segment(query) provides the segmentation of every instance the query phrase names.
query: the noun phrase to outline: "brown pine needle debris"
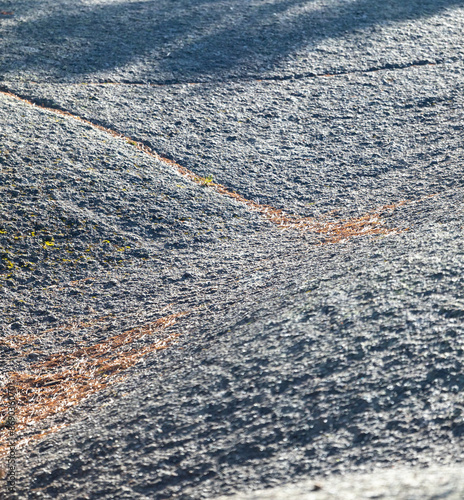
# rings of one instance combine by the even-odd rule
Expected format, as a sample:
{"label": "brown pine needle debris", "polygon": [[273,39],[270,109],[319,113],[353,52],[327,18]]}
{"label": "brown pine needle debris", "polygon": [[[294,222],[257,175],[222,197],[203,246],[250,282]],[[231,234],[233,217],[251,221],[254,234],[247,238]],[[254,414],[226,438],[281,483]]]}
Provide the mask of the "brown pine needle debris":
{"label": "brown pine needle debris", "polygon": [[0,338],[0,346],[4,345],[4,346],[15,349],[18,349],[26,345],[31,345],[38,337],[34,335],[30,334],[24,334],[20,335],[16,334],[12,334],[4,337]]}
{"label": "brown pine needle debris", "polygon": [[322,235],[326,239],[321,243],[337,243],[355,236],[379,234],[388,234],[402,232],[397,228],[388,228],[384,226],[384,222],[381,217],[382,213],[388,210],[392,211],[401,206],[407,204],[406,200],[400,201],[399,203],[383,206],[362,216],[344,220],[328,222],[308,217],[301,217],[297,215],[288,214],[281,210],[268,205],[264,205],[248,200],[240,195],[229,191],[223,186],[215,184],[214,187],[223,194],[227,194],[235,198],[239,201],[247,205],[251,210],[258,211],[269,220],[283,229],[293,229]]}
{"label": "brown pine needle debris", "polygon": [[73,119],[123,140],[140,151],[151,156],[175,169],[182,176],[199,185],[214,189],[217,193],[234,199],[240,203],[244,204],[250,209],[258,212],[271,222],[284,229],[294,229],[319,234],[325,237],[323,243],[336,243],[356,236],[380,234],[389,234],[401,232],[396,228],[386,228],[380,216],[382,212],[388,209],[393,210],[407,202],[402,201],[394,205],[385,206],[363,216],[342,221],[332,222],[326,222],[312,218],[286,214],[285,212],[268,205],[263,205],[247,199],[223,185],[214,182],[210,179],[203,178],[176,162],[161,156],[144,144],[116,131],[100,125],[64,110],[48,107],[41,104],[36,104],[28,99],[19,96],[8,90],[0,90],[1,94],[47,111]]}
{"label": "brown pine needle debris", "polygon": [[75,322],[68,325],[61,325],[45,330],[44,333],[47,333],[58,330],[71,330],[91,327],[100,323],[104,323],[107,320],[113,317],[112,315],[106,315],[108,316],[103,316],[99,318],[95,318],[84,322]]}
{"label": "brown pine needle debris", "polygon": [[[16,424],[15,428],[16,432],[22,431],[47,417],[66,410],[82,401],[86,397],[121,379],[121,372],[134,365],[147,354],[167,348],[179,337],[180,333],[172,333],[144,347],[132,346],[135,342],[147,336],[159,333],[175,324],[179,318],[190,313],[181,312],[162,317],[155,321],[119,334],[94,345],[52,355],[45,360],[33,365],[31,372],[12,372],[7,383],[14,386],[16,393]],[[2,395],[0,402],[0,423],[5,419],[8,411],[8,405],[5,386],[0,391]],[[4,425],[0,425],[0,456],[6,453],[8,428]]]}

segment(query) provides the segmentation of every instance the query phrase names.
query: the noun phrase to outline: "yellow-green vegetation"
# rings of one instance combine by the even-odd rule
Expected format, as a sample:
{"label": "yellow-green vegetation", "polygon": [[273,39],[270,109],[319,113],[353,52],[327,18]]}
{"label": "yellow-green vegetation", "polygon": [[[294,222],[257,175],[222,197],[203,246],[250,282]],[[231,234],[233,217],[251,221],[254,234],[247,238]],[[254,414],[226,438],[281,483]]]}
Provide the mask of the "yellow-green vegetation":
{"label": "yellow-green vegetation", "polygon": [[213,176],[211,175],[206,176],[208,177],[197,177],[196,180],[200,185],[205,186],[211,185],[213,182]]}

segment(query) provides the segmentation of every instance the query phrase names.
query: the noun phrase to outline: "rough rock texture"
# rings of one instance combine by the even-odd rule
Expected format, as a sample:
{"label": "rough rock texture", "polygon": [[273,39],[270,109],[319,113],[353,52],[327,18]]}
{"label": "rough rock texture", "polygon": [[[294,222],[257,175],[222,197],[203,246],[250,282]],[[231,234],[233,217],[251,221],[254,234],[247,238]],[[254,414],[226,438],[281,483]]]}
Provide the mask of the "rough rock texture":
{"label": "rough rock texture", "polygon": [[406,3],[401,0],[312,0],[184,0],[173,3],[169,0],[59,0],[2,0],[2,8],[15,14],[2,19],[2,63],[4,77],[32,81],[108,81],[170,83],[179,82],[263,79],[289,79],[329,73],[357,72],[381,68],[399,68],[414,64],[460,61],[463,55],[462,38],[464,12],[461,0],[411,0]]}
{"label": "rough rock texture", "polygon": [[[463,6],[458,1],[338,0],[195,1],[113,0],[5,0],[0,3],[0,356],[1,367],[0,478],[5,475],[5,383],[13,380],[19,388],[16,498],[199,499],[252,491],[315,478],[325,486],[313,498],[348,498],[352,475],[379,472],[360,480],[360,494],[398,486],[390,468],[408,469],[398,484],[419,480],[414,468],[449,466],[449,482],[429,481],[439,494],[461,495],[456,466],[464,459],[464,277],[462,148],[463,80],[462,50]],[[293,227],[278,225],[292,219]]]}
{"label": "rough rock texture", "polygon": [[71,111],[92,121],[120,131],[149,145],[161,154],[173,159],[202,176],[212,175],[214,179],[247,197],[289,211],[312,216],[336,209],[341,216],[364,212],[376,206],[408,199],[415,199],[453,187],[463,186],[462,175],[456,175],[452,165],[460,159],[463,116],[463,85],[461,64],[445,64],[438,66],[420,66],[394,71],[389,70],[360,74],[292,81],[158,86],[66,85],[8,84],[19,94],[34,98],[37,102]]}
{"label": "rough rock texture", "polygon": [[373,474],[355,475],[328,480],[314,481],[307,481],[294,485],[255,492],[217,498],[216,500],[286,500],[290,498],[297,500],[353,500],[370,499],[393,500],[430,500],[434,499],[459,500],[463,498],[464,494],[463,468],[431,468],[423,470],[411,469],[384,471]]}

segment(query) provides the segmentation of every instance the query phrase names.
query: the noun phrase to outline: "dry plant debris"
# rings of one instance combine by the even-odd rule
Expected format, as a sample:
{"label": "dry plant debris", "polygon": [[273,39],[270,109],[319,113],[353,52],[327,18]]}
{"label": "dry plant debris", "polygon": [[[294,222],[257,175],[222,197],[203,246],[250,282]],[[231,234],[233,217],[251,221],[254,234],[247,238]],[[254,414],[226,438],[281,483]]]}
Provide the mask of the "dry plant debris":
{"label": "dry plant debris", "polygon": [[53,331],[62,330],[70,330],[86,328],[96,325],[100,323],[104,323],[107,320],[113,317],[112,315],[108,315],[97,318],[92,319],[88,321],[82,322],[75,322],[68,325],[61,325],[45,330],[44,333],[48,333]]}
{"label": "dry plant debris", "polygon": [[34,335],[30,334],[12,334],[4,337],[0,338],[0,346],[5,346],[10,348],[17,349],[26,345],[32,344],[38,337]]}
{"label": "dry plant debris", "polygon": [[[32,366],[32,373],[21,373],[17,372],[10,374],[10,381],[17,387],[18,409],[16,420],[16,429],[20,431],[50,416],[75,405],[91,394],[100,390],[120,379],[120,373],[132,366],[148,353],[167,348],[180,334],[171,334],[145,347],[130,347],[135,341],[173,325],[177,318],[188,313],[179,313],[161,318],[154,322],[139,328],[135,328],[89,347],[79,348],[72,352],[56,354]],[[97,124],[66,111],[34,103],[7,90],[0,90],[1,94],[56,114],[71,118],[122,140],[143,152],[175,169],[182,176],[199,185],[215,190],[218,194],[232,198],[259,213],[268,220],[283,229],[292,229],[322,235],[321,243],[337,243],[356,236],[398,233],[400,229],[386,227],[381,215],[387,211],[392,211],[409,202],[405,201],[381,207],[362,216],[344,220],[327,220],[328,217],[318,219],[289,214],[279,209],[252,201],[209,178],[205,179],[172,160],[162,157],[147,146],[123,134]],[[3,344],[16,348],[31,342],[32,338],[18,339],[12,335],[2,340]],[[0,456],[6,452],[6,428],[1,426],[0,418]],[[105,320],[105,317],[78,324],[77,327],[86,327]],[[0,403],[0,416],[5,415],[7,410],[4,397]],[[48,430],[24,440],[39,438],[49,432]],[[75,280],[69,284],[75,286],[81,283]],[[71,329],[77,326],[73,325],[65,329]],[[93,280],[92,277],[81,281]]]}
{"label": "dry plant debris", "polygon": [[336,243],[356,236],[397,233],[401,230],[397,228],[388,228],[384,226],[384,222],[381,218],[381,213],[387,210],[393,210],[407,202],[402,201],[394,205],[385,206],[359,217],[341,221],[327,222],[307,217],[287,214],[283,211],[268,205],[260,204],[250,200],[231,190],[225,186],[199,176],[183,166],[158,154],[146,145],[114,130],[99,125],[70,112],[34,103],[7,90],[0,90],[0,93],[9,97],[56,114],[71,118],[85,124],[123,140],[140,151],[172,167],[182,176],[199,185],[214,189],[217,193],[234,199],[238,202],[246,205],[250,210],[257,211],[269,221],[284,229],[294,229],[323,235],[324,239],[321,243]]}
{"label": "dry plant debris", "polygon": [[[175,332],[159,338],[154,342],[144,347],[133,346],[132,344],[146,336],[159,333],[176,323],[177,319],[189,313],[181,312],[166,316],[145,325],[124,332],[91,346],[52,355],[45,360],[33,365],[30,372],[14,372],[10,374],[9,383],[14,385],[16,392],[17,411],[16,416],[16,432],[22,431],[47,417],[66,410],[82,401],[86,397],[121,379],[121,372],[134,365],[147,354],[169,347],[180,334]],[[1,423],[8,410],[6,394],[2,394],[0,402],[0,456],[7,451],[7,429]],[[4,386],[0,391],[6,393]],[[42,437],[43,432],[35,437]]]}

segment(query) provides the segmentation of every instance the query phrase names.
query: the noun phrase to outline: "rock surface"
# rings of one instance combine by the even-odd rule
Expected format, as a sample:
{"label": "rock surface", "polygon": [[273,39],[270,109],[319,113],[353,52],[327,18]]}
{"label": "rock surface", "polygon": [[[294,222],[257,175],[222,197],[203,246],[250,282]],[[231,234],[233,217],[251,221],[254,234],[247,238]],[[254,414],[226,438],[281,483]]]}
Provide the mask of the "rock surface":
{"label": "rock surface", "polygon": [[289,499],[300,500],[359,500],[368,499],[391,500],[430,500],[434,499],[459,500],[464,496],[463,468],[454,468],[434,468],[422,470],[407,469],[401,470],[379,471],[374,474],[366,475],[351,475],[346,477],[317,481],[306,481],[298,484],[250,493],[224,497],[219,497],[215,500],[285,500]]}
{"label": "rock surface", "polygon": [[[0,301],[1,419],[7,411],[5,385],[12,381],[18,389],[15,498],[202,499],[258,490],[291,483],[296,496],[301,481],[317,478],[323,489],[309,493],[317,500],[378,491],[399,499],[426,476],[424,495],[462,495],[459,464],[464,460],[464,280],[462,140],[463,120],[462,7],[461,1],[337,0],[176,0],[3,0],[0,4]],[[0,476],[6,475],[6,426],[0,421]]]}

